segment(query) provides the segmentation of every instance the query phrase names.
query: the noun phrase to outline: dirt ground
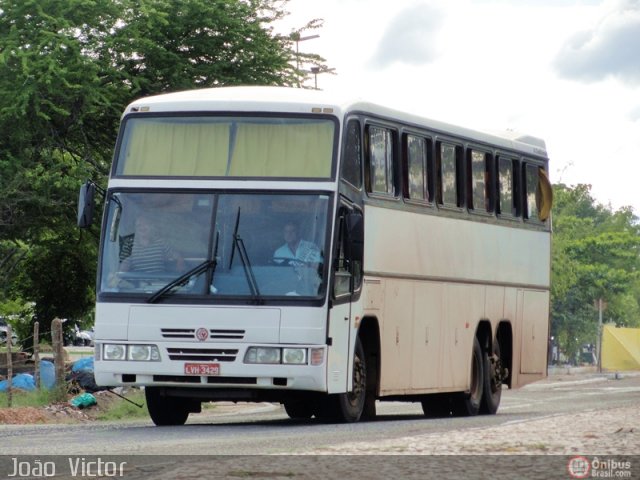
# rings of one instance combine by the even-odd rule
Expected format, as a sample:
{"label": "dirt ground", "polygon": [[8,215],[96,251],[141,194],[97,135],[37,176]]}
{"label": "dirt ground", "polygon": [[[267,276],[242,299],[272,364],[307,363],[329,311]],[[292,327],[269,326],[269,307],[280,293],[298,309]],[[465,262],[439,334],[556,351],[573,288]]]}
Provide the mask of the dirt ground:
{"label": "dirt ground", "polygon": [[[115,402],[119,402],[123,400],[112,394],[106,391],[94,392],[93,394],[97,401],[97,405],[82,409],[77,408],[68,403],[76,395],[68,395],[68,402],[60,402],[41,407],[0,407],[0,424],[38,424],[61,423],[78,423],[95,421],[97,417],[103,413]],[[19,392],[14,392],[14,397],[21,394]]]}

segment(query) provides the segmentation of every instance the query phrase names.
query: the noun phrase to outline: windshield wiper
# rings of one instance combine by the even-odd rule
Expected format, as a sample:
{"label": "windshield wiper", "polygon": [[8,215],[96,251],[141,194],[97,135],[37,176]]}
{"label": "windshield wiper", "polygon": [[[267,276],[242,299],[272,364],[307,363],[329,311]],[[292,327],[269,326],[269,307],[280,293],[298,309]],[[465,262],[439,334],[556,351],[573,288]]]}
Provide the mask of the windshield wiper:
{"label": "windshield wiper", "polygon": [[218,263],[215,257],[213,259],[205,261],[173,280],[149,297],[146,302],[149,303],[154,303],[175,288],[183,286],[188,283],[191,278],[201,274],[212,268],[212,276]]}
{"label": "windshield wiper", "polygon": [[261,296],[255,276],[243,240],[238,233],[240,218],[240,208],[239,206],[237,214],[236,222],[233,234],[233,246],[231,254],[229,267],[231,269],[236,248],[242,263],[244,272],[252,295],[257,304],[261,302]]}
{"label": "windshield wiper", "polygon": [[209,260],[206,260],[169,283],[163,287],[147,299],[147,303],[154,303],[173,289],[180,286],[184,286],[191,278],[205,272],[211,268],[211,282],[217,266],[217,256],[219,240],[219,232],[216,232],[213,258]]}

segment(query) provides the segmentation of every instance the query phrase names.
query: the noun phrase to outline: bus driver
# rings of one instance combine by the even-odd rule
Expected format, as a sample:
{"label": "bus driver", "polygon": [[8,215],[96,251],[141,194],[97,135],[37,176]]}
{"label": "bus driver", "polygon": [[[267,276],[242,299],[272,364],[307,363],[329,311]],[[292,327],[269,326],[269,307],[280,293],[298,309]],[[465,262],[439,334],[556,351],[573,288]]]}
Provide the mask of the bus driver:
{"label": "bus driver", "polygon": [[285,260],[300,260],[305,263],[318,264],[322,261],[319,248],[312,242],[304,240],[299,237],[298,227],[296,223],[292,221],[288,221],[284,226],[283,233],[285,243],[275,251],[273,256],[276,263],[281,263]]}

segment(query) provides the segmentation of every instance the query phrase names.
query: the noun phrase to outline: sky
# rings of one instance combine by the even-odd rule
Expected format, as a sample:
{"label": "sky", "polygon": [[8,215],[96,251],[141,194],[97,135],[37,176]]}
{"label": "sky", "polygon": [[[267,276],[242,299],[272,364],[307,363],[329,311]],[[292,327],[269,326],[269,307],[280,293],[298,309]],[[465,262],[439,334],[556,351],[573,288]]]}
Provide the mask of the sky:
{"label": "sky", "polygon": [[291,13],[278,26],[291,32],[317,17],[324,20],[322,28],[301,33],[320,37],[299,42],[299,51],[320,54],[335,74],[324,73],[317,76],[318,89],[339,92],[438,120],[485,131],[498,132],[508,129],[545,139],[550,160],[551,182],[569,185],[590,184],[596,201],[615,210],[630,205],[640,217],[640,191],[636,177],[640,160],[640,0],[290,0],[285,9]]}

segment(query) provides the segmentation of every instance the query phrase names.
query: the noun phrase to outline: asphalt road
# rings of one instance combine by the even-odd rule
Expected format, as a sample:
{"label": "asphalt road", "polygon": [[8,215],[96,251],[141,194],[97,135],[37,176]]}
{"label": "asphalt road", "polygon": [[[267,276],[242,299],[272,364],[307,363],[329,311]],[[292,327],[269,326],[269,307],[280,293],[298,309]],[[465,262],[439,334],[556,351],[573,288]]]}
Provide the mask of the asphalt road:
{"label": "asphalt road", "polygon": [[64,425],[0,425],[0,455],[216,455],[311,454],[329,449],[334,452],[360,442],[380,442],[427,434],[473,431],[514,423],[530,422],[549,417],[588,412],[596,419],[598,412],[638,404],[640,397],[640,375],[626,375],[618,379],[611,375],[590,375],[556,376],[518,390],[504,390],[498,415],[464,418],[424,419],[420,404],[378,403],[378,417],[375,421],[352,424],[324,424],[313,421],[294,421],[289,419],[279,405],[263,404],[213,409],[190,417],[187,425],[179,427],[156,427],[146,420],[142,421]]}

